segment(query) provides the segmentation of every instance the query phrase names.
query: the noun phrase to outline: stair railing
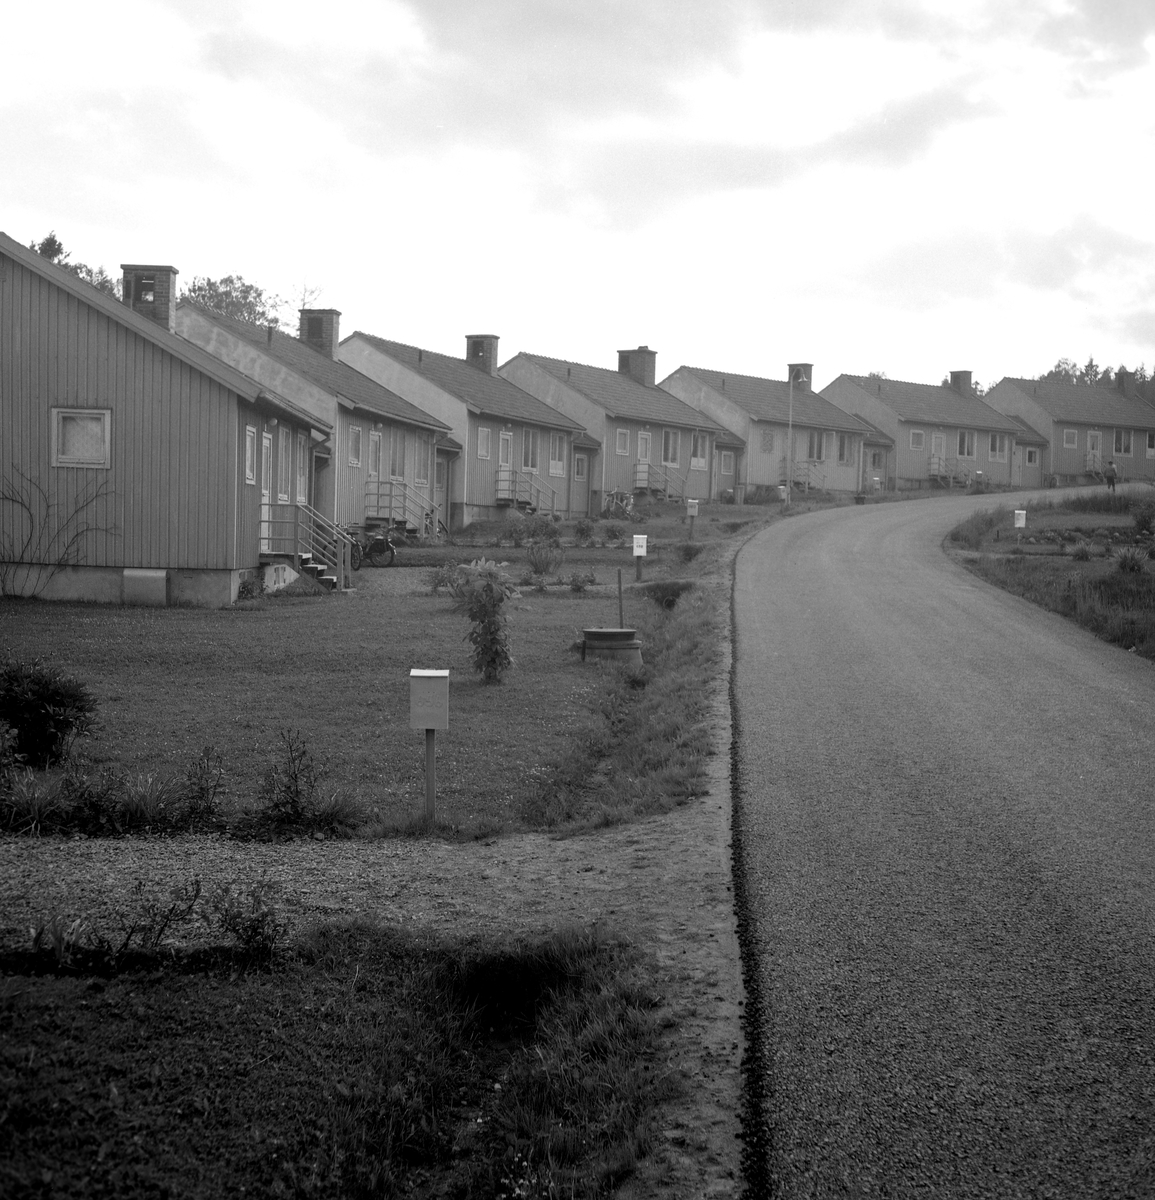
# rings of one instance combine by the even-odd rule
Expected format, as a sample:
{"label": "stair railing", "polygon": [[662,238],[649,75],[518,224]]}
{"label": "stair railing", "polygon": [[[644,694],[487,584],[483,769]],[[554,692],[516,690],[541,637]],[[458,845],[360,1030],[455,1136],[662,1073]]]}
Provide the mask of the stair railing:
{"label": "stair railing", "polygon": [[308,557],[333,571],[339,588],[344,589],[352,585],[352,573],[351,556],[352,538],[328,518],[307,504],[299,502],[296,507],[296,537],[295,566],[299,571],[301,558]]}
{"label": "stair railing", "polygon": [[418,529],[422,529],[425,514],[430,508],[429,496],[404,480],[368,480],[365,489],[365,519],[405,525]]}

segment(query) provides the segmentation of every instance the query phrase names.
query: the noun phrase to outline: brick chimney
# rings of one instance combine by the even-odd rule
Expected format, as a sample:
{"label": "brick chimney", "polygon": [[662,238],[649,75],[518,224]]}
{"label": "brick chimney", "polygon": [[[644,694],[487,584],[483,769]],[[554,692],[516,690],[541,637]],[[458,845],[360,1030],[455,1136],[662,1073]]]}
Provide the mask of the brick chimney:
{"label": "brick chimney", "polygon": [[950,388],[961,394],[967,394],[972,388],[972,372],[968,370],[950,371]]}
{"label": "brick chimney", "polygon": [[299,339],[326,357],[335,360],[338,356],[340,311],[332,309],[300,309]]}
{"label": "brick chimney", "polygon": [[788,381],[793,380],[795,389],[804,392],[812,391],[813,363],[790,363],[788,367]]}
{"label": "brick chimney", "polygon": [[489,375],[496,375],[499,336],[491,334],[475,334],[466,336],[466,362]]}
{"label": "brick chimney", "polygon": [[656,377],[656,353],[647,346],[643,345],[633,349],[618,351],[618,371],[646,386],[654,386]]}
{"label": "brick chimney", "polygon": [[175,333],[176,285],[177,268],[169,265],[121,264],[122,276],[122,299],[133,311],[171,331]]}

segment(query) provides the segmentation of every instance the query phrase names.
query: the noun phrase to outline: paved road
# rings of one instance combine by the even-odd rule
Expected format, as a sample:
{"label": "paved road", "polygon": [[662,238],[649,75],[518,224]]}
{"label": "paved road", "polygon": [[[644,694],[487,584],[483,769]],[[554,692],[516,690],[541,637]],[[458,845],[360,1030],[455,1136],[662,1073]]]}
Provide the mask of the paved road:
{"label": "paved road", "polygon": [[1155,668],[972,578],[939,549],[944,532],[981,504],[973,497],[832,510],[780,522],[749,543],[738,560],[736,700],[741,730],[738,777],[748,913],[763,1004],[766,1103],[761,1129],[772,1196],[1098,1197],[1155,1195],[1155,741]]}

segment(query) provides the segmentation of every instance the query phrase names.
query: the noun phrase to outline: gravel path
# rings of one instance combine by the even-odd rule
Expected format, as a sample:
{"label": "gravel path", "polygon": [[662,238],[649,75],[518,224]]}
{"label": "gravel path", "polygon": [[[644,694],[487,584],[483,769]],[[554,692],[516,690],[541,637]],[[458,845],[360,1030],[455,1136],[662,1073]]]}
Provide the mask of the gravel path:
{"label": "gravel path", "polygon": [[947,529],[988,501],[960,498],[830,511],[779,523],[751,541],[738,559],[735,692],[741,732],[740,811],[746,914],[761,1008],[765,1090],[755,1188],[777,1196],[1093,1197],[1155,1195],[1155,995],[1152,740],[1155,669],[1014,598],[984,586],[943,555],[939,543]]}

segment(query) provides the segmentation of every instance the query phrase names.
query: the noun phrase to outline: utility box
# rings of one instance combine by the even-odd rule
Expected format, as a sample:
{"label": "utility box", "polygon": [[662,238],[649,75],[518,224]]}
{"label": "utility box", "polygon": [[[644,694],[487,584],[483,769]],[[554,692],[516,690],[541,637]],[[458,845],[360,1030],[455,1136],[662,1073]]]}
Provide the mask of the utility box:
{"label": "utility box", "polygon": [[1014,527],[1017,529],[1022,529],[1026,528],[1026,520],[1027,514],[1026,510],[1014,510]]}
{"label": "utility box", "polygon": [[687,516],[690,518],[695,518],[698,514],[699,501],[695,499],[689,499],[686,501],[687,511]]}
{"label": "utility box", "polygon": [[636,557],[645,557],[647,554],[647,535],[633,535],[633,555]]}
{"label": "utility box", "polygon": [[449,670],[412,669],[410,673],[410,724],[412,728],[429,730],[449,729]]}

